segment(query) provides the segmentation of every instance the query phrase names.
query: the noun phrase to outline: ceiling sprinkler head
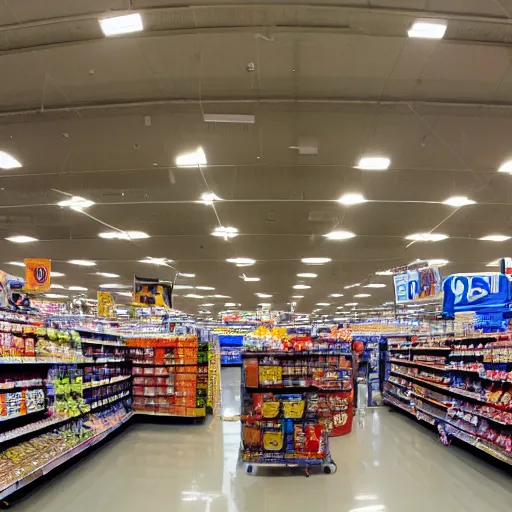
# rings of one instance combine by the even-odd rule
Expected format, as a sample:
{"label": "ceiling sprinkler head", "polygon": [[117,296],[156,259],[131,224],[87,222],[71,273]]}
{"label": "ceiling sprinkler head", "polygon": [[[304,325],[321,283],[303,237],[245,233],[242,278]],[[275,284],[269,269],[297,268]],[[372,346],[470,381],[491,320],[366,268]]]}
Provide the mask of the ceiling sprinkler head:
{"label": "ceiling sprinkler head", "polygon": [[246,68],[247,71],[250,72],[254,72],[255,70],[255,63],[253,62],[249,62]]}

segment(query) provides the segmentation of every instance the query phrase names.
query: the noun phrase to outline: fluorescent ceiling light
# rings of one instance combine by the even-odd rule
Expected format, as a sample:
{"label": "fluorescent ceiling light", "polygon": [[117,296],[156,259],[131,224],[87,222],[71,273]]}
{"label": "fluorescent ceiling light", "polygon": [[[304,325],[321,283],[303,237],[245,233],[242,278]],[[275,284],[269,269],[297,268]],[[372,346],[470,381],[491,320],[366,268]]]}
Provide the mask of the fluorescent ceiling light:
{"label": "fluorescent ceiling light", "polygon": [[99,21],[100,26],[105,36],[112,36],[137,32],[142,31],[144,27],[141,16],[138,12],[133,14],[125,15],[101,19]]}
{"label": "fluorescent ceiling light", "polygon": [[24,235],[16,235],[18,236],[14,236],[5,238],[5,240],[16,243],[28,243],[38,241],[38,239],[36,238]]}
{"label": "fluorescent ceiling light", "polygon": [[68,263],[81,266],[95,266],[96,264],[94,261],[78,259],[74,260],[69,260]]}
{"label": "fluorescent ceiling light", "polygon": [[225,303],[224,306],[227,307],[235,307],[236,305],[236,303],[235,303],[227,302],[229,303]]}
{"label": "fluorescent ceiling light", "polygon": [[296,299],[300,299],[305,297],[302,295],[295,295],[293,296],[292,297],[292,298]]}
{"label": "fluorescent ceiling light", "polygon": [[143,260],[139,260],[140,263],[145,263],[164,266],[173,261],[166,258],[161,258],[145,257],[147,258]]}
{"label": "fluorescent ceiling light", "polygon": [[449,264],[449,261],[444,259],[432,259],[428,261],[429,266],[438,266],[436,267],[443,266]]}
{"label": "fluorescent ceiling light", "polygon": [[337,309],[341,309],[345,306],[342,305],[340,305],[335,308]]}
{"label": "fluorescent ceiling light", "polygon": [[45,295],[44,293],[44,297],[48,298],[57,299],[61,299],[68,298],[68,296],[59,294],[50,293],[46,293]]}
{"label": "fluorescent ceiling light", "polygon": [[203,299],[204,297],[204,296],[196,294],[187,294],[183,297],[188,298]]}
{"label": "fluorescent ceiling light", "polygon": [[94,202],[79,196],[72,196],[70,199],[59,202],[58,205],[62,207],[69,207],[76,211],[81,211],[85,208],[87,208],[95,204]]}
{"label": "fluorescent ceiling light", "polygon": [[366,298],[371,296],[371,294],[361,293],[359,294],[355,294],[354,297],[357,298]]}
{"label": "fluorescent ceiling light", "polygon": [[269,307],[273,304],[269,303],[260,303],[257,305],[264,307]]}
{"label": "fluorescent ceiling light", "polygon": [[210,307],[216,305],[213,303],[204,303],[199,305],[202,307]]}
{"label": "fluorescent ceiling light", "polygon": [[254,265],[256,261],[254,259],[248,258],[231,258],[226,260],[227,262],[236,264],[238,266],[249,266]]}
{"label": "fluorescent ceiling light", "polygon": [[60,285],[61,284],[51,283],[51,289],[64,289],[64,286]]}
{"label": "fluorescent ceiling light", "polygon": [[478,240],[486,241],[499,242],[503,242],[508,240],[512,237],[504,235],[503,235],[488,235],[486,236],[481,238]]}
{"label": "fluorescent ceiling light", "polygon": [[359,304],[356,302],[353,302],[349,303],[345,303],[345,306],[356,306]]}
{"label": "fluorescent ceiling light", "polygon": [[215,294],[217,295],[211,295],[208,297],[219,298],[230,298],[230,296]]}
{"label": "fluorescent ceiling light", "polygon": [[195,274],[189,273],[184,273],[178,272],[178,276],[180,277],[187,278],[195,278]]}
{"label": "fluorescent ceiling light", "polygon": [[80,286],[70,286],[68,289],[68,290],[73,291],[87,291],[88,289],[88,288]]}
{"label": "fluorescent ceiling light", "polygon": [[390,159],[386,157],[364,157],[360,159],[357,168],[364,170],[387,170],[391,163]]}
{"label": "fluorescent ceiling light", "polygon": [[473,204],[476,204],[476,202],[472,200],[471,200],[465,196],[452,196],[444,201],[443,204],[455,207],[460,207]]}
{"label": "fluorescent ceiling light", "polygon": [[371,283],[366,285],[365,284],[364,288],[382,288],[386,287],[386,284],[376,283]]}
{"label": "fluorescent ceiling light", "polygon": [[243,275],[239,277],[241,277],[245,282],[259,282],[260,280],[260,278],[258,277],[250,277]]}
{"label": "fluorescent ceiling light", "polygon": [[316,265],[320,265],[332,261],[331,258],[316,257],[312,257],[310,258],[304,258],[300,261],[305,264]]}
{"label": "fluorescent ceiling light", "polygon": [[444,234],[434,233],[416,233],[406,237],[407,240],[422,242],[435,242],[444,240],[448,238],[448,236]]}
{"label": "fluorescent ceiling light", "polygon": [[10,265],[21,267],[25,267],[26,266],[25,263],[21,262],[16,262],[12,261],[7,263]]}
{"label": "fluorescent ceiling light", "polygon": [[345,286],[344,289],[350,289],[352,288],[361,286],[361,283],[356,283],[354,284]]}
{"label": "fluorescent ceiling light", "polygon": [[225,123],[248,124],[255,124],[255,115],[227,114],[211,114],[203,113],[204,122]]}
{"label": "fluorescent ceiling light", "polygon": [[195,286],[196,289],[203,290],[215,290],[215,287],[207,286]]}
{"label": "fluorescent ceiling light", "polygon": [[122,296],[126,297],[130,297],[131,298],[133,296],[132,292],[116,292],[116,294]]}
{"label": "fluorescent ceiling light", "polygon": [[99,286],[100,288],[109,289],[118,289],[129,288],[133,285],[125,285],[117,283],[109,283],[105,284],[100,284]]}
{"label": "fluorescent ceiling light", "polygon": [[8,153],[1,151],[0,152],[0,168],[6,170],[23,167],[22,166],[22,164]]}
{"label": "fluorescent ceiling light", "polygon": [[51,277],[64,277],[65,275],[64,273],[53,271],[51,271],[50,274]]}
{"label": "fluorescent ceiling light", "polygon": [[99,237],[106,239],[128,240],[145,239],[151,237],[147,233],[139,231],[112,231],[106,232],[99,233]]}
{"label": "fluorescent ceiling light", "polygon": [[505,162],[499,167],[498,172],[503,173],[512,173],[512,160],[509,160]]}
{"label": "fluorescent ceiling light", "polygon": [[317,274],[313,273],[301,273],[297,274],[297,277],[306,278],[316,278],[317,276]]}
{"label": "fluorescent ceiling light", "polygon": [[317,306],[330,306],[330,303],[326,303],[320,302],[321,303],[316,303]]}
{"label": "fluorescent ceiling light", "polygon": [[338,231],[334,231],[326,234],[325,237],[330,240],[343,240],[350,239],[356,236],[355,234],[349,231],[340,230]]}
{"label": "fluorescent ceiling light", "polygon": [[102,272],[96,272],[95,275],[97,275],[109,278],[118,278],[121,276],[119,275],[114,273]]}
{"label": "fluorescent ceiling light", "polygon": [[183,285],[177,284],[172,287],[176,290],[180,290],[193,289],[194,287],[190,285]]}
{"label": "fluorescent ceiling light", "polygon": [[230,238],[236,237],[238,234],[238,229],[233,227],[226,227],[220,226],[216,228],[215,229],[212,233],[213,236],[222,237],[226,240]]}
{"label": "fluorescent ceiling light", "polygon": [[379,271],[375,273],[376,275],[381,276],[392,276],[394,275],[393,271],[389,270],[384,270],[386,271]]}
{"label": "fluorescent ceiling light", "polygon": [[344,205],[350,205],[359,204],[367,202],[366,198],[361,194],[359,193],[346,193],[338,199],[338,202]]}
{"label": "fluorescent ceiling light", "polygon": [[306,285],[298,284],[293,286],[294,289],[309,289],[312,287],[308,285]]}
{"label": "fluorescent ceiling light", "polygon": [[344,295],[345,294],[338,293],[335,293],[331,294],[328,296],[336,298],[343,297]]}
{"label": "fluorescent ceiling light", "polygon": [[202,194],[199,202],[200,202],[206,205],[211,205],[216,201],[221,201],[221,198],[219,197],[215,194],[210,192],[207,192]]}
{"label": "fluorescent ceiling light", "polygon": [[486,263],[486,267],[499,267],[500,265],[500,260],[498,259],[493,261],[492,261],[487,264]]}
{"label": "fluorescent ceiling light", "polygon": [[207,163],[206,156],[202,147],[198,147],[195,151],[190,152],[179,155],[176,159],[176,165],[179,167],[194,167],[208,164]]}
{"label": "fluorescent ceiling light", "polygon": [[447,23],[443,21],[420,20],[422,19],[416,21],[408,31],[408,36],[411,38],[440,39],[443,38],[447,29]]}
{"label": "fluorescent ceiling light", "polygon": [[254,294],[261,298],[270,298],[273,296],[270,294],[260,293],[256,293]]}

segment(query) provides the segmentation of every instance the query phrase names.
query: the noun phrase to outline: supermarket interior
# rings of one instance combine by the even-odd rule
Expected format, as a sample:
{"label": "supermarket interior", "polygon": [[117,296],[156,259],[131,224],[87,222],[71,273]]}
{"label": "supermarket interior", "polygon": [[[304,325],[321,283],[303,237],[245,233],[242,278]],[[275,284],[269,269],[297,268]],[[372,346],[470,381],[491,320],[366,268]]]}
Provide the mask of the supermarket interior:
{"label": "supermarket interior", "polygon": [[255,2],[200,0],[190,5],[176,0],[0,0],[0,508],[23,512],[86,511],[266,512],[328,510],[344,512],[477,512],[509,512],[512,508],[512,118],[512,0],[262,0]]}

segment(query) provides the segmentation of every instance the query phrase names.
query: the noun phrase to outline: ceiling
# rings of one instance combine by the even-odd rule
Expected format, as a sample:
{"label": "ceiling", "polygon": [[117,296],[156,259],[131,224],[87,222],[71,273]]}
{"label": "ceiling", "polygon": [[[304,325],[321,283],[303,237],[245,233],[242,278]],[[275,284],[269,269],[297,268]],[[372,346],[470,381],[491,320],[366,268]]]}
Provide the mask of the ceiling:
{"label": "ceiling", "polygon": [[[511,253],[511,242],[496,243],[477,240],[486,234],[512,234],[512,176],[496,173],[501,163],[512,156],[512,0],[388,0],[243,2],[203,0],[188,8],[172,0],[91,0],[87,2],[4,0],[0,4],[0,151],[7,151],[24,164],[20,169],[0,171],[0,247],[4,269],[15,274],[21,270],[5,263],[29,257],[50,257],[56,270],[67,274],[54,282],[87,287],[92,298],[99,284],[113,280],[92,275],[93,271],[120,273],[117,283],[130,284],[133,273],[173,280],[176,270],[197,275],[194,279],[178,278],[178,284],[215,287],[215,291],[177,290],[175,306],[191,313],[203,308],[198,304],[213,303],[212,312],[223,308],[225,302],[234,302],[249,310],[266,301],[281,309],[298,294],[298,311],[310,312],[318,302],[331,302],[325,313],[349,301],[372,307],[393,299],[391,279],[374,273],[420,259],[442,258],[450,261],[442,273],[482,271],[488,262]],[[146,29],[141,33],[112,38],[104,37],[97,22],[110,13],[141,12]],[[449,26],[442,42],[407,38],[407,30],[417,18],[445,19]],[[176,168],[176,156],[202,145],[209,164],[200,168]],[[362,155],[387,155],[392,161],[389,171],[363,171],[354,167]],[[145,231],[152,238],[130,242],[99,239],[98,233],[113,229]],[[255,124],[204,123],[203,113],[255,115]],[[70,193],[96,202],[84,214],[55,205]],[[442,242],[409,244],[407,234],[432,231],[451,236]],[[370,202],[346,207],[335,201],[346,192],[361,192]],[[478,204],[457,209],[441,203],[452,195],[466,195]],[[210,235],[219,224],[238,228],[240,235],[228,241]],[[323,235],[337,229],[351,230],[358,236],[344,242],[328,241]],[[244,256],[258,260],[254,267],[238,268],[225,259]],[[330,264],[312,267],[301,264],[301,257],[331,257]],[[19,234],[34,236],[41,241],[18,245],[2,239]],[[170,258],[173,266],[156,266],[138,262],[148,256]],[[213,206],[197,203],[202,193],[210,191],[223,199]],[[385,289],[343,288],[354,283],[385,283]],[[96,267],[79,267],[66,262],[77,258],[97,261]],[[317,155],[302,155],[292,146],[316,146]],[[230,296],[226,298],[185,298],[186,293]],[[299,279],[296,273],[317,272],[317,279]],[[242,273],[262,278],[259,282],[243,282]],[[310,290],[293,290],[293,284],[311,284]],[[371,293],[369,298],[353,299],[358,293]],[[255,296],[257,292],[274,295],[271,299]],[[331,293],[344,293],[344,298],[328,298]]]}

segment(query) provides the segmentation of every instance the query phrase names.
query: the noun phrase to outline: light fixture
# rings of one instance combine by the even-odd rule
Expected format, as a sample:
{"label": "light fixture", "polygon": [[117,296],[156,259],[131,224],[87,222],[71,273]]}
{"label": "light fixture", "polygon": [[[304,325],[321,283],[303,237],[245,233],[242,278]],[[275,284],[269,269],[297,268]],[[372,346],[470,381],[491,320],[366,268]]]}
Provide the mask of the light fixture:
{"label": "light fixture", "polygon": [[479,239],[479,240],[486,241],[499,242],[503,242],[508,240],[512,237],[504,235],[487,235],[487,236],[480,238]]}
{"label": "light fixture", "polygon": [[215,287],[207,286],[195,286],[196,289],[203,290],[215,290]]}
{"label": "light fixture", "polygon": [[359,193],[346,193],[338,199],[338,203],[345,205],[350,205],[359,204],[367,202],[366,198],[361,194]]}
{"label": "light fixture", "polygon": [[256,261],[254,259],[248,258],[231,258],[226,260],[227,262],[236,264],[238,266],[249,266],[254,265]]}
{"label": "light fixture", "polygon": [[429,267],[430,266],[438,266],[436,267],[444,266],[450,263],[448,262],[450,261],[443,259],[430,259],[432,260],[428,260]]}
{"label": "light fixture", "polygon": [[359,294],[355,294],[354,297],[357,298],[366,298],[371,296],[371,294],[361,293]]}
{"label": "light fixture", "polygon": [[443,204],[455,207],[460,207],[473,204],[476,204],[476,202],[467,198],[466,196],[452,196],[444,201]]}
{"label": "light fixture", "polygon": [[207,297],[220,298],[230,298],[230,296],[223,295],[217,294],[215,295],[211,295]]}
{"label": "light fixture", "polygon": [[216,305],[213,303],[204,303],[199,305],[202,307],[210,307]]}
{"label": "light fixture", "polygon": [[73,291],[87,291],[88,289],[88,288],[80,286],[70,286],[68,289],[68,290]]}
{"label": "light fixture", "polygon": [[118,278],[121,276],[119,275],[114,273],[102,272],[96,272],[95,275],[96,275],[109,278]]}
{"label": "light fixture", "polygon": [[343,297],[344,295],[345,294],[337,293],[332,293],[334,294],[330,294],[329,296],[335,298]]}
{"label": "light fixture", "polygon": [[486,263],[486,267],[499,267],[500,265],[500,260],[498,259],[493,261],[492,261],[487,264]]}
{"label": "light fixture", "polygon": [[296,299],[300,299],[305,297],[302,295],[295,295],[293,296],[292,297],[292,298]]}
{"label": "light fixture", "polygon": [[142,31],[144,27],[141,16],[139,13],[125,15],[100,19],[99,23],[104,35],[108,37],[118,35],[132,33]]}
{"label": "light fixture", "polygon": [[195,151],[190,152],[179,155],[176,159],[176,165],[179,167],[194,167],[208,164],[207,163],[206,156],[202,147],[198,147]]}
{"label": "light fixture", "polygon": [[406,237],[405,239],[420,242],[435,242],[444,240],[448,238],[448,236],[444,234],[434,233],[416,233]]}
{"label": "light fixture", "polygon": [[363,170],[387,170],[391,163],[390,159],[386,157],[362,157],[358,163],[357,168]]}
{"label": "light fixture", "polygon": [[43,295],[45,296],[43,297],[54,299],[67,299],[68,297],[69,296],[58,294],[51,293],[47,293]]}
{"label": "light fixture", "polygon": [[361,283],[356,283],[354,284],[345,286],[344,289],[350,289],[352,288],[361,286]]}
{"label": "light fixture", "polygon": [[212,232],[212,235],[215,236],[224,238],[226,240],[238,236],[238,229],[233,227],[229,227],[219,226]]}
{"label": "light fixture", "polygon": [[306,278],[316,278],[318,275],[314,273],[299,273],[298,275],[297,273],[297,277]]}
{"label": "light fixture", "polygon": [[262,307],[271,307],[272,304],[270,303],[259,303],[258,305]]}
{"label": "light fixture", "polygon": [[272,294],[259,293],[255,293],[255,295],[261,298],[271,298],[272,296]]}
{"label": "light fixture", "polygon": [[177,284],[175,285],[174,285],[173,289],[178,290],[184,290],[193,289],[194,287],[190,285],[183,285]]}
{"label": "light fixture", "polygon": [[62,207],[69,207],[73,210],[81,212],[85,208],[87,208],[95,204],[94,202],[79,196],[72,196],[70,199],[59,202],[58,205]]}
{"label": "light fixture", "polygon": [[118,289],[129,288],[133,285],[129,285],[125,284],[125,285],[117,283],[107,283],[105,284],[100,284],[99,287],[105,289]]}
{"label": "light fixture", "polygon": [[53,289],[65,289],[64,286],[60,285],[61,284],[52,283],[51,284],[50,288]]}
{"label": "light fixture", "polygon": [[107,239],[128,240],[145,239],[151,237],[147,233],[139,231],[112,231],[108,232],[103,232],[98,235],[101,238]]}
{"label": "light fixture", "polygon": [[342,305],[340,305],[335,308],[337,309],[341,309],[345,306]]}
{"label": "light fixture", "polygon": [[21,262],[18,262],[12,261],[7,263],[10,265],[21,267],[25,267],[26,266],[25,263]]}
{"label": "light fixture", "polygon": [[386,271],[381,271],[375,272],[376,275],[381,276],[392,276],[394,275],[393,271],[389,270],[384,270]]}
{"label": "light fixture", "polygon": [[75,259],[77,260],[69,260],[68,263],[81,266],[95,266],[96,264],[96,262],[89,260]]}
{"label": "light fixture", "polygon": [[330,306],[330,303],[326,303],[320,302],[321,303],[316,303],[317,306],[321,306],[323,307]]}
{"label": "light fixture", "polygon": [[312,257],[310,258],[304,258],[300,261],[305,264],[314,265],[320,265],[332,261],[331,258],[317,257]]}
{"label": "light fixture", "polygon": [[509,160],[505,162],[499,167],[498,172],[503,173],[507,173],[512,174],[512,160]]}
{"label": "light fixture", "polygon": [[0,152],[0,168],[6,170],[17,168],[21,168],[22,164],[8,153],[1,151]]}
{"label": "light fixture", "polygon": [[206,205],[211,205],[216,201],[221,201],[221,198],[216,195],[215,193],[210,192],[206,192],[202,194],[199,202],[200,202]]}
{"label": "light fixture", "polygon": [[324,235],[327,239],[332,240],[343,240],[350,239],[356,236],[355,234],[349,231],[339,230],[337,231],[333,231]]}
{"label": "light fixture", "polygon": [[235,303],[227,302],[229,303],[225,303],[224,306],[227,307],[235,307],[236,305],[236,303]]}
{"label": "light fixture", "polygon": [[349,303],[345,303],[345,306],[356,306],[359,304],[356,302],[353,302]]}
{"label": "light fixture", "polygon": [[189,273],[184,273],[178,272],[177,276],[185,278],[195,278],[195,274]]}
{"label": "light fixture", "polygon": [[205,122],[220,123],[248,124],[255,124],[255,115],[239,114],[213,114],[203,113],[203,118]]}
{"label": "light fixture", "polygon": [[203,299],[204,297],[203,295],[193,294],[187,294],[183,297],[188,298]]}
{"label": "light fixture", "polygon": [[133,297],[133,296],[132,292],[128,292],[123,291],[119,292],[116,292],[117,295],[127,297]]}
{"label": "light fixture", "polygon": [[312,287],[308,285],[298,284],[293,286],[293,289],[298,289],[300,290],[305,289],[309,289]]}
{"label": "light fixture", "polygon": [[38,241],[38,239],[30,236],[22,235],[16,235],[18,236],[13,236],[5,238],[5,240],[16,243],[28,243]]}
{"label": "light fixture", "polygon": [[166,258],[162,258],[156,257],[158,258],[150,257],[145,257],[147,258],[143,260],[139,260],[140,263],[145,263],[164,266],[173,261]]}
{"label": "light fixture", "polygon": [[386,284],[376,283],[371,283],[366,285],[365,284],[364,288],[382,288],[386,287]]}
{"label": "light fixture", "polygon": [[447,29],[447,22],[439,20],[433,21],[425,19],[419,19],[411,27],[408,32],[408,36],[411,38],[438,39],[442,39],[444,36]]}
{"label": "light fixture", "polygon": [[239,277],[241,278],[246,282],[259,282],[260,280],[260,278],[258,277],[250,277],[243,275]]}
{"label": "light fixture", "polygon": [[65,275],[64,273],[53,271],[51,271],[50,274],[51,277],[64,277]]}

